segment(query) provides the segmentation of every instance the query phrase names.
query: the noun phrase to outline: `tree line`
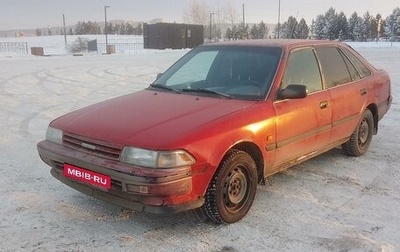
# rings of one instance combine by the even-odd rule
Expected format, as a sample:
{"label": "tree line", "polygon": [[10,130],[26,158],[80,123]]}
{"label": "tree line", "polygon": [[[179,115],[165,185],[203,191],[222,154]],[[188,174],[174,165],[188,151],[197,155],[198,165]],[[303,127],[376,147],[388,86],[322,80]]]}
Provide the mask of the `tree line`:
{"label": "tree line", "polygon": [[231,29],[228,27],[225,33],[225,37],[229,40],[246,39],[262,39],[267,38],[269,31],[268,27],[266,25],[262,20],[259,24],[253,24],[250,30],[248,23],[246,26],[242,22],[238,25],[233,25]]}
{"label": "tree line", "polygon": [[[263,21],[257,24],[247,24],[240,20],[240,13],[235,7],[234,0],[226,0],[222,13],[212,13],[207,5],[203,2],[196,0],[192,0],[191,5],[184,15],[185,23],[194,24],[202,24],[204,27],[204,37],[214,40],[260,39],[269,38],[302,39],[311,38],[315,39],[330,40],[369,41],[381,38],[396,41],[400,41],[400,8],[396,7],[388,17],[384,18],[380,14],[372,15],[367,11],[363,16],[354,11],[348,19],[343,11],[338,12],[332,7],[324,14],[317,15],[312,21],[309,26],[303,17],[298,21],[296,17],[290,16],[287,21],[275,26],[271,32]],[[107,34],[130,35],[142,35],[144,30],[140,22],[135,28],[130,22],[112,23],[107,23]],[[89,22],[78,22],[74,28],[69,28],[67,35],[100,34],[104,34],[106,29],[95,22],[87,21]],[[49,35],[53,35],[54,31],[49,28],[47,29],[36,29],[36,36]],[[225,32],[221,31],[222,29],[221,23],[226,23]],[[63,35],[64,31],[60,29],[57,34]]]}
{"label": "tree line", "polygon": [[[355,11],[348,19],[342,11],[338,12],[332,7],[324,14],[317,15],[309,25],[302,17],[299,21],[296,17],[290,16],[287,21],[275,26],[270,34],[268,29],[263,22],[256,24],[244,24],[245,18],[235,5],[235,0],[224,0],[222,5],[215,9],[208,6],[204,0],[192,0],[187,10],[185,10],[184,17],[185,23],[194,24],[202,24],[205,28],[204,37],[207,39],[210,35],[212,40],[226,39],[225,40],[271,38],[281,38],[304,39],[308,38],[328,40],[337,40],[368,41],[380,38],[400,41],[400,8],[396,7],[388,17],[384,18],[380,14],[372,15],[367,11],[364,15],[360,15]],[[225,32],[221,32],[222,24],[227,24]]]}
{"label": "tree line", "polygon": [[[128,22],[115,23],[107,23],[107,34],[126,35],[143,35],[143,30],[141,22],[135,26]],[[75,26],[75,28],[69,28],[66,35],[74,35],[97,34],[105,34],[105,27],[100,25],[96,22],[89,21],[87,22],[78,22]],[[54,32],[49,28],[44,29],[36,29],[36,36],[53,35]],[[61,29],[57,32],[59,36],[60,35],[64,35],[63,29]]]}
{"label": "tree line", "polygon": [[318,15],[311,25],[311,33],[316,39],[337,40],[366,41],[376,40],[380,38],[396,40],[399,40],[400,34],[400,8],[396,7],[389,16],[385,19],[382,18],[381,14],[372,15],[367,11],[364,15],[360,16],[354,11],[348,20],[343,12],[337,13],[334,8],[330,8],[324,15]]}
{"label": "tree line", "polygon": [[[305,39],[309,38],[325,40],[333,40],[362,41],[360,42],[375,40],[381,38],[388,40],[400,41],[400,8],[396,7],[389,16],[384,19],[379,13],[374,16],[367,11],[364,15],[360,16],[354,11],[348,20],[346,16],[342,11],[338,13],[332,6],[325,14],[319,14],[309,27],[304,18],[299,21],[291,15],[283,24],[276,25],[272,33],[272,38],[293,39]],[[263,22],[257,25],[255,23],[249,33],[249,26],[242,23],[238,25],[233,25],[232,28],[227,28],[225,38],[229,40],[242,39],[259,39],[266,38],[269,31]]]}

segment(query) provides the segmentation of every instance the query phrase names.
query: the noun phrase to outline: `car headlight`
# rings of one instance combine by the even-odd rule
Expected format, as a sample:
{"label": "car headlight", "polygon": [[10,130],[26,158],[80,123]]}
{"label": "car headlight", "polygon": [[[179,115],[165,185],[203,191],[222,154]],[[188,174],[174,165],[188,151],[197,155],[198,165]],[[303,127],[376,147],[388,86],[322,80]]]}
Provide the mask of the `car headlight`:
{"label": "car headlight", "polygon": [[137,148],[131,147],[125,147],[122,152],[120,159],[121,162],[127,163],[140,166],[154,168],[172,168],[177,167],[188,166],[194,164],[195,160],[190,154],[185,151],[181,150],[173,151],[155,151]]}
{"label": "car headlight", "polygon": [[46,140],[59,144],[63,144],[62,143],[63,132],[61,130],[54,128],[50,126],[48,126],[46,133]]}

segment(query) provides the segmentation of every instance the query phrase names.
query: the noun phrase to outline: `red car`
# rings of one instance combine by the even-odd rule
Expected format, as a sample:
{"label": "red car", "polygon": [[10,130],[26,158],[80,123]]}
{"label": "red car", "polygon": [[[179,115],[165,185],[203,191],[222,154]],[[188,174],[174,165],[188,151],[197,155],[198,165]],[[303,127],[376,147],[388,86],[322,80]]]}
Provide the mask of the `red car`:
{"label": "red car", "polygon": [[130,209],[155,213],[173,213],[201,207],[210,219],[218,223],[233,223],[244,217],[252,205],[258,184],[266,177],[341,145],[346,155],[359,156],[366,152],[371,142],[372,135],[378,133],[378,123],[389,109],[392,99],[389,75],[383,70],[376,69],[345,43],[304,40],[250,40],[204,45],[191,50],[144,90],[89,106],[63,116],[51,122],[47,130],[46,139],[38,144],[38,151],[43,161],[52,167],[51,174],[60,181],[81,192]]}

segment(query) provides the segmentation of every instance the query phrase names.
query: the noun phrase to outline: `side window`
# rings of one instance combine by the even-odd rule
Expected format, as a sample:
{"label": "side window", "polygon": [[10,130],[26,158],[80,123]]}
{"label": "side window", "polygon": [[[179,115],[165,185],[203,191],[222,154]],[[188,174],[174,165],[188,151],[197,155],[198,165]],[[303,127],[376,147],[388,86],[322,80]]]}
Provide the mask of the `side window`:
{"label": "side window", "polygon": [[343,52],[339,53],[341,54],[343,58],[350,73],[352,80],[355,81],[361,79],[359,72],[358,72],[354,66],[346,56],[346,55],[343,54]]}
{"label": "side window", "polygon": [[322,84],[320,72],[316,59],[314,52],[311,48],[307,48],[293,51],[289,57],[284,76],[281,84],[281,88],[284,88],[291,84],[297,84],[306,85],[309,93],[317,91],[322,90]]}
{"label": "side window", "polygon": [[349,71],[346,65],[342,56],[336,47],[321,47],[316,49],[317,55],[320,61],[323,75],[324,77],[325,83],[327,87],[331,87],[346,83],[352,81]]}
{"label": "side window", "polygon": [[361,76],[361,78],[363,78],[371,75],[371,71],[352,53],[347,49],[343,48],[343,51],[345,54],[350,60],[354,65],[360,74]]}

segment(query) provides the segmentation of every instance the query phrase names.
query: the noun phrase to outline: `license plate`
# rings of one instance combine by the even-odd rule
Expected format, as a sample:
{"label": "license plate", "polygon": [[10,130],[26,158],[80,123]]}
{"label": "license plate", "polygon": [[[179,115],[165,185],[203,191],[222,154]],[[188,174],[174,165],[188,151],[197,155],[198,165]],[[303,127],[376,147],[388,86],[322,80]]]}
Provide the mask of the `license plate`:
{"label": "license plate", "polygon": [[72,165],[66,164],[64,164],[64,167],[63,172],[65,176],[82,182],[90,184],[94,186],[106,189],[110,189],[111,187],[111,179],[109,176],[101,174],[81,168]]}

